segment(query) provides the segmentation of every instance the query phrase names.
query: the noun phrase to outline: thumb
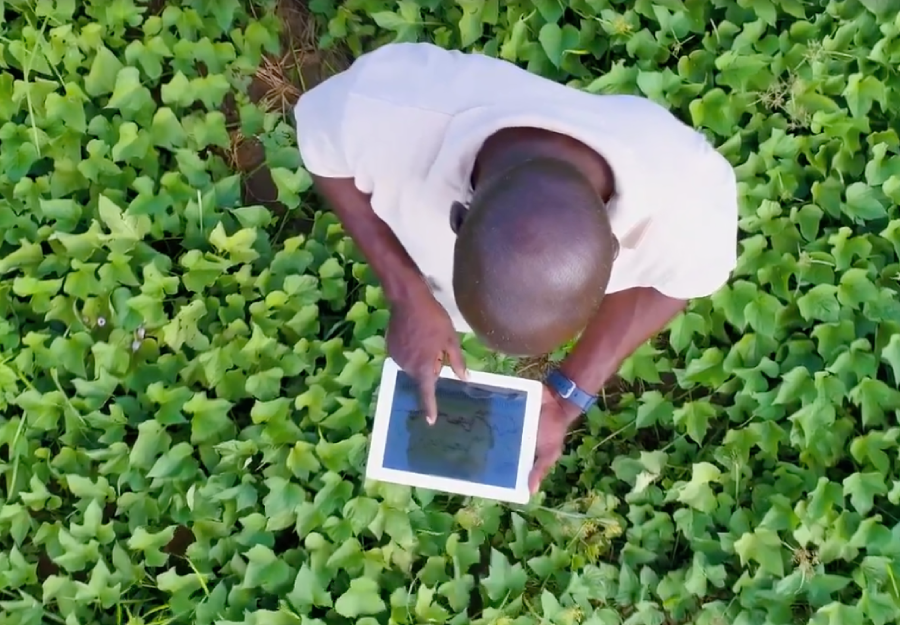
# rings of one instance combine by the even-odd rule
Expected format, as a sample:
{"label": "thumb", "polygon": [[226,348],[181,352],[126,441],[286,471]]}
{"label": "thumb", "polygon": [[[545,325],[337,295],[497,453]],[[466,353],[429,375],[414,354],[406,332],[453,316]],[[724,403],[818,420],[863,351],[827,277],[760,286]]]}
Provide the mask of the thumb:
{"label": "thumb", "polygon": [[446,347],[446,351],[451,368],[457,377],[464,381],[468,378],[468,374],[465,361],[457,335],[453,334]]}
{"label": "thumb", "polygon": [[529,490],[533,496],[539,489],[542,482],[546,477],[560,456],[557,452],[553,454],[539,454],[536,459],[535,463],[529,475]]}

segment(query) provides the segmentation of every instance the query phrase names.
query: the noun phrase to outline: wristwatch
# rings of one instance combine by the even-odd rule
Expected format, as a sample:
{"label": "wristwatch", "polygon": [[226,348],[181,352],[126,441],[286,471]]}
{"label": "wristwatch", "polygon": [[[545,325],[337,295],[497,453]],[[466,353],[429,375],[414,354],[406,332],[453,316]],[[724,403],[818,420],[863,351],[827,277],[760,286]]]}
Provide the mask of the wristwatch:
{"label": "wristwatch", "polygon": [[563,399],[576,406],[583,414],[596,404],[598,397],[578,387],[576,383],[570,379],[557,369],[553,369],[547,375],[545,381],[546,385]]}

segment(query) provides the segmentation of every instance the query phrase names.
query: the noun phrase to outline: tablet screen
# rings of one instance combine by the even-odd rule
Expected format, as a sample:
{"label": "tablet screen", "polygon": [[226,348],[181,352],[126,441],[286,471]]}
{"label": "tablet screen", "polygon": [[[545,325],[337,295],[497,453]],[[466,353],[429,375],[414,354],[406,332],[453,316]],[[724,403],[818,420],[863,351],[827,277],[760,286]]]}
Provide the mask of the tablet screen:
{"label": "tablet screen", "polygon": [[484,384],[475,384],[441,377],[436,382],[437,424],[429,425],[421,408],[417,386],[414,379],[398,370],[387,432],[383,466],[389,469],[464,481],[503,488],[515,488],[521,450],[527,398],[525,390],[500,388]]}

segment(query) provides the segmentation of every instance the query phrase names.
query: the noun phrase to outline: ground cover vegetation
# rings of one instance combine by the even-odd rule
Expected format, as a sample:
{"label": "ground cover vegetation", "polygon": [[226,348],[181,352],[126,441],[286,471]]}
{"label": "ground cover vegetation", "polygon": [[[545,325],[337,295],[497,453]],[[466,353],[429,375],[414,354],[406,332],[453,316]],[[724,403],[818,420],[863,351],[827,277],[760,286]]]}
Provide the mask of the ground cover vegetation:
{"label": "ground cover vegetation", "polygon": [[[898,458],[900,391],[900,149],[896,113],[900,108],[900,19],[887,0],[312,0],[308,5],[244,0],[4,0],[0,13],[0,625],[18,625],[426,623],[529,625],[883,625],[900,620],[900,480]],[[289,107],[303,90],[366,49],[392,40],[421,40],[496,55],[592,93],[643,93],[705,131],[737,168],[741,197],[741,256],[733,281],[713,297],[696,302],[662,335],[626,362],[601,407],[588,415],[542,495],[517,508],[362,480],[371,403],[384,350],[385,301],[368,268],[333,216],[319,212],[294,142]],[[466,339],[470,367],[533,375],[547,363],[496,358]]]}

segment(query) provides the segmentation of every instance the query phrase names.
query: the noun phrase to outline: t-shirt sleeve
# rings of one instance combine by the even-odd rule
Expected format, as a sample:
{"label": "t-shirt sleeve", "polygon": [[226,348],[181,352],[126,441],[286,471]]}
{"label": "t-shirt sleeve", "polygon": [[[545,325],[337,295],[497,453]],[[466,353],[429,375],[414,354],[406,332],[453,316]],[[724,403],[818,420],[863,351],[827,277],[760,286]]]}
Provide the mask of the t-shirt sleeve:
{"label": "t-shirt sleeve", "polygon": [[351,178],[354,173],[348,161],[344,133],[346,126],[344,118],[351,93],[353,78],[352,69],[331,77],[305,93],[300,98],[294,109],[298,145],[305,168],[314,175],[327,178]]}
{"label": "t-shirt sleeve", "polygon": [[737,186],[734,170],[727,160],[715,151],[714,156],[708,160],[698,193],[683,203],[679,210],[668,211],[654,220],[652,244],[662,253],[657,255],[658,264],[652,286],[665,295],[678,299],[692,299],[710,296],[726,284],[737,262],[738,210]]}

